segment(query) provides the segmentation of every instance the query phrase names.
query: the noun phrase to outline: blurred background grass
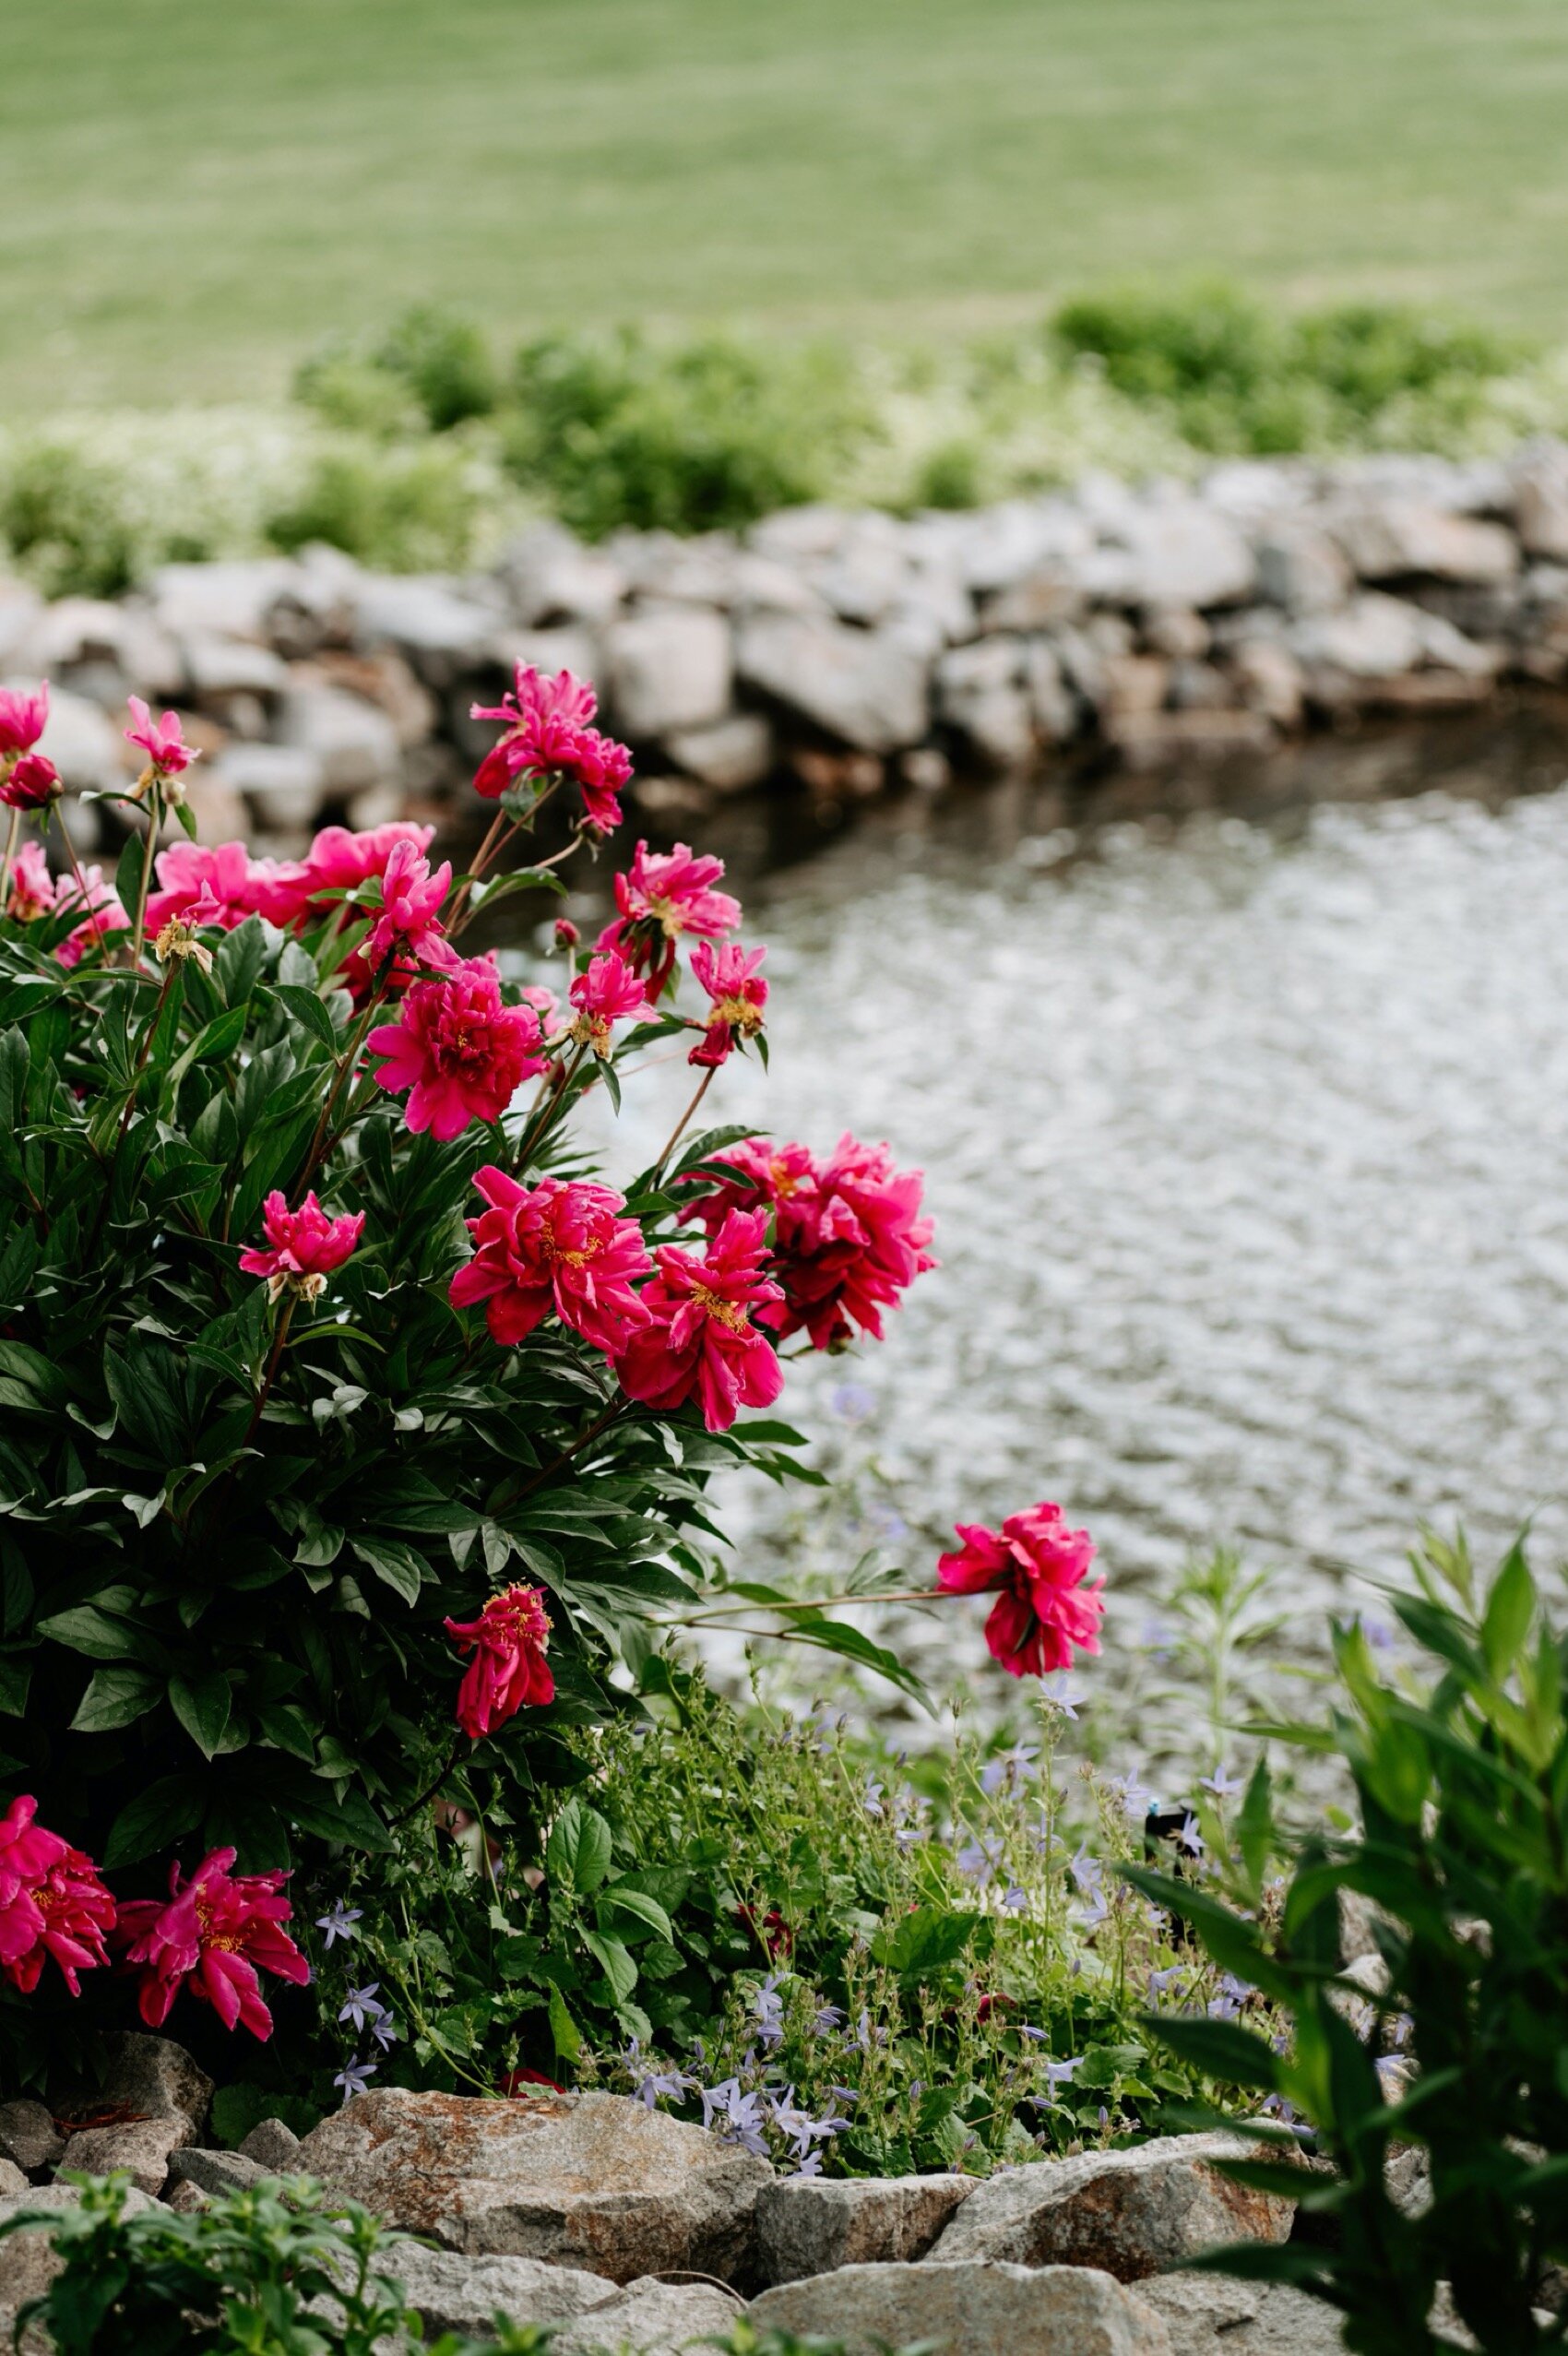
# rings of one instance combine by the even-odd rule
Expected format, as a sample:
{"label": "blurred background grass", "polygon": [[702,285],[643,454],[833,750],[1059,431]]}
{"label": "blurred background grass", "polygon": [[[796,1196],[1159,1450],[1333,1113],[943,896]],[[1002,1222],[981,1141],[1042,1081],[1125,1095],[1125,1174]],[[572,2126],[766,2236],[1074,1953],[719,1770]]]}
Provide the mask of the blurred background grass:
{"label": "blurred background grass", "polygon": [[1555,0],[7,0],[0,14],[0,410],[42,416],[59,406],[277,398],[302,353],[327,334],[376,327],[408,302],[437,300],[483,318],[500,338],[616,318],[882,332],[974,330],[1037,316],[1050,300],[1111,278],[1210,271],[1291,303],[1350,295],[1442,301],[1495,326],[1561,337],[1568,268],[1568,32]]}

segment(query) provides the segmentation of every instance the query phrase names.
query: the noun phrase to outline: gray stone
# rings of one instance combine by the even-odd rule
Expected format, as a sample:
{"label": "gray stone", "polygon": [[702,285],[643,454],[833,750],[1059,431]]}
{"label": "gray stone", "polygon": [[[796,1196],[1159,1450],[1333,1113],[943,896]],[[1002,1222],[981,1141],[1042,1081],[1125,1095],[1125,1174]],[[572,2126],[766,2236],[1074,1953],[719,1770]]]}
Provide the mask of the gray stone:
{"label": "gray stone", "polygon": [[819,591],[796,569],[755,549],[742,549],[736,554],[729,600],[732,613],[765,612],[823,613],[827,610]]}
{"label": "gray stone", "polygon": [[1335,534],[1359,577],[1375,582],[1422,574],[1444,580],[1482,584],[1508,580],[1519,570],[1520,549],[1512,533],[1501,525],[1451,513],[1419,499],[1394,496],[1382,499],[1355,499],[1334,509],[1329,519]]}
{"label": "gray stone", "polygon": [[270,558],[208,563],[177,563],[156,568],[148,584],[148,598],[161,625],[180,638],[190,633],[264,640],[267,636],[267,616],[274,602],[295,586],[299,569],[289,558]]}
{"label": "gray stone", "polygon": [[39,610],[31,628],[18,644],[14,659],[21,667],[54,677],[63,670],[93,663],[119,664],[125,631],[126,609],[117,601],[82,597],[66,597]]}
{"label": "gray stone", "polygon": [[214,2199],[233,2192],[248,2190],[264,2180],[269,2172],[262,2164],[235,2151],[188,2147],[171,2152],[167,2175],[172,2184],[189,2183]]}
{"label": "gray stone", "polygon": [[635,2280],[612,2301],[583,2314],[550,2339],[553,2356],[599,2356],[599,2351],[612,2349],[625,2356],[683,2356],[683,2350],[710,2348],[715,2337],[728,2333],[745,2310],[743,2302],[717,2283],[703,2281],[667,2281],[646,2278]]}
{"label": "gray stone", "polygon": [[1344,2348],[1340,2316],[1331,2305],[1288,2287],[1239,2281],[1218,2276],[1179,2274],[1145,2281],[1138,2293],[1165,2323],[1173,2356],[1339,2356]]}
{"label": "gray stone", "polygon": [[565,622],[602,624],[620,608],[628,585],[623,568],[607,553],[584,546],[569,530],[555,522],[542,521],[527,528],[504,552],[497,571],[508,592],[515,618],[526,627]]}
{"label": "gray stone", "polygon": [[776,561],[796,565],[803,560],[830,557],[841,545],[854,520],[845,510],[822,503],[809,503],[778,511],[759,520],[747,534],[748,544]]}
{"label": "gray stone", "polygon": [[1302,713],[1304,682],[1301,665],[1286,647],[1260,638],[1245,641],[1235,649],[1229,661],[1242,704],[1285,730],[1299,726]]}
{"label": "gray stone", "polygon": [[1179,605],[1199,610],[1245,601],[1256,589],[1256,565],[1245,537],[1229,518],[1192,499],[1131,510],[1116,528],[1113,547],[1123,561],[1119,576],[1108,569],[1106,587],[1121,589],[1123,601],[1141,606]]}
{"label": "gray stone", "polygon": [[1498,646],[1479,643],[1467,637],[1446,617],[1417,606],[1411,610],[1419,614],[1423,656],[1427,663],[1491,681],[1503,665],[1503,651]]}
{"label": "gray stone", "polygon": [[1254,545],[1262,597],[1294,615],[1333,611],[1344,604],[1355,590],[1355,574],[1339,542],[1324,529],[1301,517],[1289,517],[1272,523]]}
{"label": "gray stone", "polygon": [[185,633],[181,642],[189,691],[196,700],[222,702],[238,695],[254,696],[267,704],[275,703],[289,685],[289,669],[270,648],[240,637],[221,637],[211,633]]}
{"label": "gray stone", "polygon": [[772,2175],[766,2162],[631,2100],[599,2093],[560,2095],[532,2090],[504,2102],[385,2088],[356,2097],[302,2140],[300,2167],[404,2227],[470,2255],[517,2255],[578,2265],[619,2281],[675,2268],[742,2276],[753,2263],[755,2199]]}
{"label": "gray stone", "polygon": [[168,2177],[172,2152],[192,2143],[196,2131],[188,2117],[176,2112],[85,2129],[69,2136],[60,2168],[101,2176],[116,2170],[125,2171],[136,2188],[152,2196],[160,2192]]}
{"label": "gray stone", "polygon": [[107,2068],[102,2088],[102,2101],[148,2116],[178,2115],[200,2126],[206,2119],[214,2090],[213,2083],[178,2042],[143,2031],[112,2033],[104,2041]]}
{"label": "gray stone", "polygon": [[1039,736],[1048,743],[1064,741],[1075,732],[1079,714],[1078,702],[1069,684],[1055,646],[1044,638],[1030,639],[1024,672],[1034,726]]}
{"label": "gray stone", "polygon": [[636,742],[661,739],[677,731],[698,729],[723,719],[731,704],[732,664],[730,628],[720,613],[699,606],[672,604],[646,608],[609,625],[605,633],[607,697],[616,726]]}
{"label": "gray stone", "polygon": [[422,577],[388,577],[365,575],[360,579],[355,601],[356,636],[362,646],[390,645],[406,657],[418,673],[431,686],[445,686],[458,673],[481,666],[503,616],[500,611],[457,592],[441,579]]}
{"label": "gray stone", "polygon": [[348,647],[354,637],[362,575],[357,563],[343,551],[317,541],[298,552],[290,585],[267,605],[263,619],[264,635],[276,651],[290,661],[313,655],[327,646]]}
{"label": "gray stone", "polygon": [[1214,638],[1211,625],[1202,614],[1182,606],[1155,607],[1143,614],[1141,629],[1143,641],[1147,650],[1181,661],[1199,661],[1208,654]]}
{"label": "gray stone", "polygon": [[1071,579],[1078,601],[1082,598],[1082,566],[1095,546],[1095,533],[1086,515],[1064,500],[1018,500],[1004,503],[973,515],[941,518],[952,557],[968,588],[982,600],[1036,577],[1045,583]]}
{"label": "gray stone", "polygon": [[706,728],[671,732],[666,741],[670,756],[681,769],[719,792],[733,792],[761,782],[770,772],[776,760],[772,729],[762,714],[736,713]]}
{"label": "gray stone", "polygon": [[916,2342],[932,2345],[934,2356],[1170,2356],[1170,2339],[1163,2323],[1144,2300],[1099,2270],[1062,2267],[1031,2269],[1007,2263],[939,2263],[853,2266],[772,2289],[753,2301],[749,2316],[755,2326],[841,2339],[854,2356],[882,2356],[882,2351]]}
{"label": "gray stone", "polygon": [[208,774],[247,801],[257,822],[264,827],[310,826],[320,815],[327,796],[326,766],[320,754],[302,746],[232,742],[210,767]]}
{"label": "gray stone", "polygon": [[756,2212],[763,2276],[769,2284],[782,2283],[853,2264],[913,2261],[924,2256],[977,2180],[946,2174],[894,2178],[841,2180],[783,2178],[764,2188]]}
{"label": "gray stone", "polygon": [[[48,720],[38,748],[54,763],[65,786],[77,791],[115,789],[125,787],[135,773],[133,757],[122,733],[94,701],[67,690],[52,687]],[[2,684],[35,686],[37,678],[12,678]]]}
{"label": "gray stone", "polygon": [[[21,2308],[46,2292],[61,2268],[48,2228],[39,2226],[9,2236],[0,2243],[0,2348],[10,2352],[15,2317]],[[51,2185],[0,2196],[0,2220],[9,2219],[22,2210],[65,2212],[79,2207],[79,2193],[75,2186]],[[20,2343],[20,2356],[49,2356],[53,2341],[33,2326]],[[125,2213],[131,2216],[149,2207],[146,2195],[132,2188],[125,2197]]]}
{"label": "gray stone", "polygon": [[0,2158],[0,2196],[24,2193],[29,2189],[29,2180],[23,2170],[7,2158]]}
{"label": "gray stone", "polygon": [[29,2175],[53,2167],[63,2152],[65,2141],[55,2125],[52,2114],[42,2103],[27,2100],[16,2100],[0,2105],[0,2152]]}
{"label": "gray stone", "polygon": [[1027,642],[1017,637],[997,636],[950,649],[938,661],[934,677],[937,716],[958,733],[984,764],[1001,769],[1023,766],[1031,759],[1036,746],[1033,705],[1028,684]]}
{"label": "gray stone", "polygon": [[1411,604],[1374,591],[1362,594],[1341,611],[1307,616],[1292,625],[1286,635],[1289,647],[1305,667],[1340,671],[1352,679],[1388,677],[1416,668],[1425,652],[1427,623],[1431,619]]}
{"label": "gray stone", "polygon": [[271,2173],[292,2173],[298,2172],[301,2144],[298,2136],[280,2119],[269,2118],[260,2122],[242,2141],[238,2148],[240,2157],[254,2161]]}
{"label": "gray stone", "polygon": [[1513,466],[1514,518],[1523,549],[1529,557],[1568,562],[1568,450],[1556,442],[1532,445],[1520,454]]}
{"label": "gray stone", "polygon": [[1058,559],[1040,565],[983,601],[980,610],[980,626],[983,631],[1035,631],[1078,619],[1086,606],[1085,588],[1077,571]]}
{"label": "gray stone", "polygon": [[319,762],[323,782],[331,791],[347,792],[398,778],[402,756],[395,725],[385,712],[357,696],[331,686],[291,684],[282,702],[278,734],[283,745],[311,754]]}
{"label": "gray stone", "polygon": [[738,634],[737,671],[744,683],[858,750],[885,754],[922,740],[929,718],[929,666],[917,651],[886,632],[856,630],[836,623],[779,614],[754,616],[742,624]]}
{"label": "gray stone", "polygon": [[1241,2240],[1278,2242],[1288,2238],[1295,2203],[1236,2184],[1210,2164],[1221,2157],[1253,2156],[1253,2148],[1237,2137],[1206,2135],[1161,2137],[1132,2149],[1084,2153],[1072,2159],[1031,2163],[981,2183],[944,2231],[934,2252],[938,2259],[993,2259],[1035,2266],[1100,2267],[1122,2280],[1138,2280],[1212,2246]]}
{"label": "gray stone", "polygon": [[393,2244],[386,2254],[385,2267],[403,2284],[408,2303],[419,2312],[429,2339],[448,2331],[489,2338],[493,2315],[499,2311],[517,2325],[542,2324],[577,2316],[614,2296],[601,2276],[525,2257],[494,2255],[476,2257],[426,2248],[416,2242]]}
{"label": "gray stone", "polygon": [[45,610],[43,600],[31,585],[10,577],[0,576],[0,668],[19,667],[18,650],[24,647]]}

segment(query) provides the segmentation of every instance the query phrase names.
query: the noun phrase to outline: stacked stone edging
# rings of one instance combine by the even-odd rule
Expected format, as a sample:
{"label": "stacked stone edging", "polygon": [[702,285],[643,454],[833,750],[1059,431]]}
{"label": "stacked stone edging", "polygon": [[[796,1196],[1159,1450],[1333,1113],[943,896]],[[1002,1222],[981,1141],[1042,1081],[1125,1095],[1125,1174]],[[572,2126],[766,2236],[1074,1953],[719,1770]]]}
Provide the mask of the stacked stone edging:
{"label": "stacked stone edging", "polygon": [[1134,768],[1261,753],[1295,733],[1370,714],[1424,715],[1475,708],[1510,680],[1568,683],[1568,446],[1540,440],[1501,460],[1465,464],[1406,456],[1327,465],[1299,459],[1220,464],[1195,486],[1087,478],[1072,491],[909,518],[815,506],[781,511],[741,536],[624,533],[590,548],[553,523],[531,526],[487,572],[458,578],[374,576],[326,546],[289,558],[167,565],[125,599],[43,601],[21,581],[0,580],[0,682],[52,678],[56,708],[44,745],[77,791],[125,783],[135,762],[119,732],[127,692],[193,713],[206,754],[194,793],[202,835],[289,851],[330,818],[359,825],[454,810],[493,730],[470,720],[470,703],[497,701],[515,662],[570,668],[598,684],[609,724],[638,756],[634,815],[680,827],[724,796],[791,781],[827,800],[867,798],[889,786],[940,787],[956,774],[1016,771],[1086,751]]}

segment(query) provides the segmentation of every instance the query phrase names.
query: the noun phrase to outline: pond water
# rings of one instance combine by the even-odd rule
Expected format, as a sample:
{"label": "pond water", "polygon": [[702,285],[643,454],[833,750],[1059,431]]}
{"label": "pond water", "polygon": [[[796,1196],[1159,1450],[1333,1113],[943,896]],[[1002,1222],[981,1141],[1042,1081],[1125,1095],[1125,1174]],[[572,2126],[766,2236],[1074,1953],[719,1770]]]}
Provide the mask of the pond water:
{"label": "pond water", "polygon": [[[754,1576],[789,1558],[821,1568],[882,1539],[921,1582],[954,1517],[989,1519],[1048,1495],[1092,1529],[1124,1624],[1194,1552],[1226,1541],[1277,1572],[1293,1643],[1310,1654],[1360,1576],[1397,1577],[1419,1520],[1465,1521],[1484,1560],[1534,1517],[1533,1556],[1547,1570],[1568,1541],[1568,1481],[1558,1419],[1568,1385],[1568,787],[1541,790],[1538,744],[1528,769],[1451,770],[1443,791],[1348,803],[1263,795],[1250,818],[1231,810],[1068,833],[1047,785],[880,811],[814,857],[747,883],[747,938],[769,941],[771,1075],[731,1065],[710,1099],[714,1119],[747,1118],[826,1148],[848,1126],[924,1169],[943,1266],[917,1285],[880,1350],[793,1366],[785,1405],[849,1484],[848,1505],[739,1482],[726,1507]],[[619,1172],[652,1156],[687,1091],[682,1062],[632,1084],[610,1156]],[[950,1672],[982,1661],[973,1608],[961,1627],[921,1621],[909,1632],[927,1659]]]}

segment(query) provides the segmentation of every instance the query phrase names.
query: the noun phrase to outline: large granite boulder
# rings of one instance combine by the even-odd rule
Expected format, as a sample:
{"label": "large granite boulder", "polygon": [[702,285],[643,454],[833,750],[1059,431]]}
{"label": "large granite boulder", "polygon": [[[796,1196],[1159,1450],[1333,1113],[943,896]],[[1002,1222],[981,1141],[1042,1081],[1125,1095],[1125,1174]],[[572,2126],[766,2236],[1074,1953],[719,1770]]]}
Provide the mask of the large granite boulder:
{"label": "large granite boulder", "polygon": [[742,624],[737,639],[737,672],[742,682],[776,704],[861,751],[885,754],[920,742],[927,731],[931,668],[927,658],[895,629],[861,629],[808,616],[776,613],[755,614]]}
{"label": "large granite boulder", "polygon": [[756,2201],[772,2174],[767,2162],[728,2146],[707,2132],[622,2097],[529,2090],[505,2101],[389,2089],[361,2094],[303,2139],[298,2166],[403,2228],[465,2254],[529,2256],[581,2267],[623,2283],[650,2273],[688,2269],[748,2279],[754,2265]]}
{"label": "large granite boulder", "polygon": [[490,2336],[493,2317],[499,2312],[519,2326],[554,2324],[576,2317],[614,2299],[614,2291],[600,2275],[518,2256],[469,2256],[411,2242],[392,2245],[384,2252],[380,2269],[401,2282],[408,2304],[419,2313],[428,2339],[449,2331],[483,2338]]}
{"label": "large granite boulder", "polygon": [[1170,2340],[1162,2321],[1144,2301],[1102,2272],[1078,2267],[1032,2269],[1006,2263],[926,2263],[853,2266],[769,2290],[751,2303],[750,2319],[758,2329],[771,2328],[842,2342],[850,2356],[882,2356],[883,2350],[918,2343],[936,2356],[1170,2356]]}
{"label": "large granite boulder", "polygon": [[1289,2235],[1295,2203],[1236,2184],[1212,2164],[1220,2158],[1254,2155],[1254,2148],[1230,2136],[1163,2136],[1133,2149],[1089,2152],[1066,2160],[1039,2161],[992,2177],[978,2186],[940,2237],[933,2255],[937,2260],[986,2259],[1039,2267],[1100,2267],[1122,2281],[1138,2281],[1214,2246],[1241,2241],[1282,2242]]}
{"label": "large granite boulder", "polygon": [[763,2278],[773,2285],[856,2264],[912,2261],[924,2257],[960,2204],[975,2189],[976,2179],[946,2174],[848,2180],[782,2178],[763,2188],[757,2209],[758,2241]]}
{"label": "large granite boulder", "polygon": [[1160,2316],[1170,2336],[1172,2356],[1340,2356],[1344,2347],[1339,2313],[1326,2303],[1286,2286],[1249,2282],[1206,2274],[1177,2274],[1142,2283],[1139,2295]]}
{"label": "large granite boulder", "polygon": [[727,2334],[745,2310],[743,2302],[718,2283],[695,2280],[660,2280],[650,2278],[633,2281],[605,2304],[593,2307],[551,2337],[552,2356],[601,2356],[601,2351],[614,2350],[617,2356],[685,2356],[686,2350],[711,2350],[719,2336]]}

